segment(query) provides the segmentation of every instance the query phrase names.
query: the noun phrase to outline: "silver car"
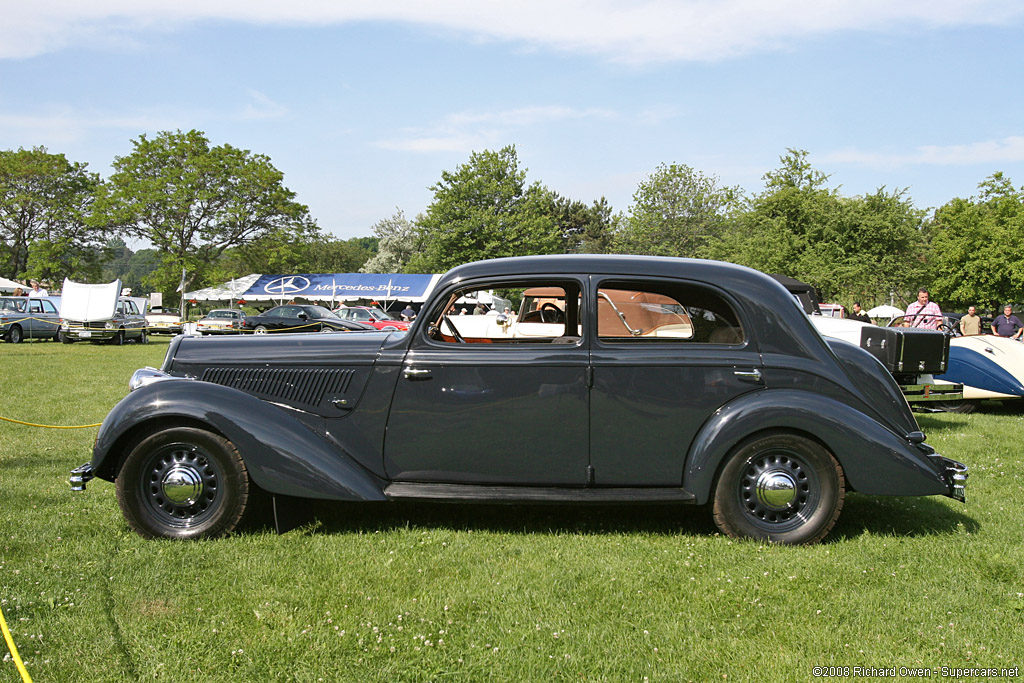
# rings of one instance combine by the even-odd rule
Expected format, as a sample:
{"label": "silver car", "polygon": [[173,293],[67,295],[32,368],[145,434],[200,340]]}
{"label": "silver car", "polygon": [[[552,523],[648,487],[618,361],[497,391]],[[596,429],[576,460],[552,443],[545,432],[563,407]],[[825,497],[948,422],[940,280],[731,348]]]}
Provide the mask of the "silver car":
{"label": "silver car", "polygon": [[47,298],[7,297],[0,297],[0,338],[11,343],[18,343],[27,338],[42,338],[58,340],[60,333],[61,316],[55,304]]}
{"label": "silver car", "polygon": [[140,312],[134,300],[122,296],[117,302],[115,312],[111,318],[103,320],[80,321],[64,319],[61,329],[63,335],[62,341],[69,343],[80,340],[99,341],[120,345],[126,340],[135,340],[141,343],[148,343],[148,334],[146,318]]}

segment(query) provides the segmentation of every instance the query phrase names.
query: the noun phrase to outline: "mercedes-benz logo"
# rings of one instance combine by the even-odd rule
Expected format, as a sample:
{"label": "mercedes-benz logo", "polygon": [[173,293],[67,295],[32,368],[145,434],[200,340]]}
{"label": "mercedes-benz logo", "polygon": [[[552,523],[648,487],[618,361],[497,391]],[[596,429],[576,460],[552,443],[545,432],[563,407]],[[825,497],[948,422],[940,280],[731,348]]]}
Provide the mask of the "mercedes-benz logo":
{"label": "mercedes-benz logo", "polygon": [[270,294],[284,296],[304,291],[310,286],[310,282],[307,278],[300,276],[285,276],[271,281],[264,286],[264,291]]}

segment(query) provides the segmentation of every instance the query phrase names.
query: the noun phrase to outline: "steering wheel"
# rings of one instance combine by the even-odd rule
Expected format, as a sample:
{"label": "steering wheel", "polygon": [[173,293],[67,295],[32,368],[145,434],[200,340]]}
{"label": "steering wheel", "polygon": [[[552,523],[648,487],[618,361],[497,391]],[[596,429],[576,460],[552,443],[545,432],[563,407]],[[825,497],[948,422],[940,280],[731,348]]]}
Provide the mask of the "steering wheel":
{"label": "steering wheel", "polygon": [[[564,322],[564,312],[556,305],[550,302],[546,302],[540,308],[542,322],[549,323],[559,323]],[[544,313],[546,311],[551,311],[550,315]]]}
{"label": "steering wheel", "polygon": [[449,316],[446,314],[442,316],[442,320],[446,323],[450,331],[456,342],[465,344],[467,343],[465,339],[457,329],[452,322]]}

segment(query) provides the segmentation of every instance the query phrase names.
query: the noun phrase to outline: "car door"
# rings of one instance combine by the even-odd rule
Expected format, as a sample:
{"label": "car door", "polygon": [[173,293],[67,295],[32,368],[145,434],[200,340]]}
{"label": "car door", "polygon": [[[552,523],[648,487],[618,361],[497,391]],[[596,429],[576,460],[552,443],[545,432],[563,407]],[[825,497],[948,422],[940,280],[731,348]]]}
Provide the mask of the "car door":
{"label": "car door", "polygon": [[573,303],[560,334],[519,340],[508,333],[509,321],[493,316],[444,316],[458,300],[478,290],[517,289],[521,292],[531,283],[501,281],[452,291],[438,302],[415,329],[395,388],[385,438],[385,469],[390,478],[397,481],[508,485],[585,485],[588,460],[588,401],[587,378],[589,354],[585,341],[574,335],[567,344],[564,329],[578,329],[580,282],[564,280],[536,283],[561,288]]}
{"label": "car door", "polygon": [[59,325],[59,317],[56,309],[51,301],[43,299],[28,299],[29,312],[30,336],[45,338],[56,336]]}
{"label": "car door", "polygon": [[594,328],[592,351],[593,377],[590,427],[591,461],[596,486],[680,486],[684,459],[694,435],[715,411],[740,395],[762,389],[760,353],[734,302],[723,292],[705,284],[682,281],[633,279],[593,279],[595,314],[590,320]]}

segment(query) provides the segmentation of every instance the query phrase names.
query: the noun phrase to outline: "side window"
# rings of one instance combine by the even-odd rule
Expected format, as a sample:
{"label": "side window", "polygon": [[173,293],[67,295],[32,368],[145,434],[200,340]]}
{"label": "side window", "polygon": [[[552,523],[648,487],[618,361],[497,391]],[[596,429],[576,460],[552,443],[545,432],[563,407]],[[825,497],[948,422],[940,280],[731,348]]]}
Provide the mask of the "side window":
{"label": "side window", "polygon": [[46,313],[57,314],[57,311],[53,303],[47,300],[42,300],[41,302],[43,306],[43,311]]}
{"label": "side window", "polygon": [[580,344],[583,326],[580,288],[578,284],[567,282],[544,282],[530,283],[502,282],[490,287],[476,287],[455,291],[429,313],[428,335],[434,340],[454,344]]}
{"label": "side window", "polygon": [[33,300],[29,302],[30,308],[29,313],[43,313],[42,302],[38,300]]}
{"label": "side window", "polygon": [[611,343],[633,343],[656,342],[721,344],[741,344],[746,337],[735,312],[726,300],[712,290],[693,284],[606,282],[597,291],[597,315],[598,337],[601,341]]}

